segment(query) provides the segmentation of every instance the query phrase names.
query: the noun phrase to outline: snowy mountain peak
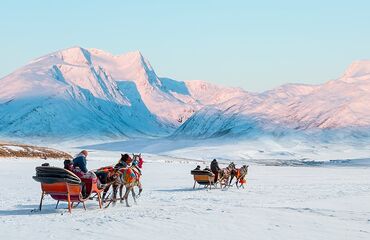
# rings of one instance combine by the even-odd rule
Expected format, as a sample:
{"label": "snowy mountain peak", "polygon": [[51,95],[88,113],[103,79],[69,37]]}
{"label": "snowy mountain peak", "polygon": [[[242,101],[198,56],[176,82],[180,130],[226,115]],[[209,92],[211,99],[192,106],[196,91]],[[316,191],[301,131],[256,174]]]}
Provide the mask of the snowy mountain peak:
{"label": "snowy mountain peak", "polygon": [[144,58],[141,52],[142,51],[136,50],[134,51],[128,52],[124,54],[120,55],[122,56],[122,55],[127,57],[139,60],[143,60]]}
{"label": "snowy mountain peak", "polygon": [[344,81],[348,81],[351,82],[355,79],[359,79],[370,78],[370,60],[360,60],[352,63],[345,72],[342,78],[343,78]]}
{"label": "snowy mountain peak", "polygon": [[204,83],[200,84],[159,78],[150,64],[140,51],[135,51],[120,55],[116,55],[97,49],[88,49],[76,46],[48,54],[33,61],[0,80],[0,134],[21,136],[46,135],[73,135],[84,134],[81,130],[87,131],[92,135],[116,136],[142,134],[151,134],[155,135],[168,134],[189,118],[194,113],[204,106],[226,100],[234,96],[236,92],[232,89],[220,90],[223,88]]}
{"label": "snowy mountain peak", "polygon": [[71,64],[85,64],[89,65],[92,63],[91,60],[91,56],[88,50],[85,49],[80,47],[73,47],[60,51],[59,54],[60,58],[65,62]]}
{"label": "snowy mountain peak", "polygon": [[155,74],[153,69],[149,61],[143,56],[141,52],[137,50],[138,51],[129,52],[123,55],[119,56],[120,58],[126,60],[124,61],[130,62],[134,65],[137,65],[135,66],[137,70],[140,70],[140,68],[146,72],[151,72]]}

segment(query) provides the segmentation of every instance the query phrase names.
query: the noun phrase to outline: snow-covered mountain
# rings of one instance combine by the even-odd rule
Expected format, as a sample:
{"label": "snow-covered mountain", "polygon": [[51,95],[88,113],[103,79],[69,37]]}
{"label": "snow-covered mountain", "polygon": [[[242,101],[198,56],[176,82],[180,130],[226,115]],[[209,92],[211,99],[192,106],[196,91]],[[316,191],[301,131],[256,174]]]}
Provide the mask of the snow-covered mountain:
{"label": "snow-covered mountain", "polygon": [[148,61],[144,58],[140,52],[133,52],[117,56],[97,49],[86,49],[79,47],[73,47],[46,55],[33,61],[0,80],[0,135],[20,137],[25,136],[102,136],[113,137],[117,136],[156,135],[165,135],[170,133],[195,112],[207,105],[224,101],[232,96],[244,93],[241,89],[226,88],[220,91],[221,87],[199,81],[180,82],[167,78],[159,78]]}
{"label": "snow-covered mountain", "polygon": [[275,135],[283,135],[295,133],[333,137],[358,137],[369,136],[370,122],[370,61],[359,61],[352,64],[346,71],[344,75],[337,80],[333,80],[321,85],[312,85],[290,84],[284,85],[272,90],[253,95],[238,96],[221,103],[203,108],[195,114],[176,130],[174,136],[206,137],[225,136],[255,136],[261,133],[267,133]]}
{"label": "snow-covered mountain", "polygon": [[263,93],[252,93],[236,88],[227,88],[201,81],[178,81],[168,78],[159,78],[147,59],[138,51],[116,56],[98,49],[86,49],[79,47],[73,47],[46,55],[33,61],[0,80],[0,136],[28,137],[32,136],[51,137],[116,137],[145,135],[152,136],[164,136],[170,134],[176,137],[199,137],[204,138],[222,136],[241,136],[254,137],[262,134],[283,135],[291,133],[310,134],[338,132],[359,136],[367,136],[370,125],[370,61],[358,61],[352,64],[339,79],[320,85],[287,84]]}

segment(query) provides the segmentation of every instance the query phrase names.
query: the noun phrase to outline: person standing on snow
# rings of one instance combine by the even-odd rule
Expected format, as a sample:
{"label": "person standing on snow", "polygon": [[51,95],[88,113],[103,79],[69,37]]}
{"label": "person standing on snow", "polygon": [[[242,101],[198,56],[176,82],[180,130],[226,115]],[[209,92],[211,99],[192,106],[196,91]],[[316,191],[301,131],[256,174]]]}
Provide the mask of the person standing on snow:
{"label": "person standing on snow", "polygon": [[216,159],[213,159],[210,165],[211,170],[214,175],[215,173],[215,182],[217,182],[218,176],[219,171],[221,170]]}

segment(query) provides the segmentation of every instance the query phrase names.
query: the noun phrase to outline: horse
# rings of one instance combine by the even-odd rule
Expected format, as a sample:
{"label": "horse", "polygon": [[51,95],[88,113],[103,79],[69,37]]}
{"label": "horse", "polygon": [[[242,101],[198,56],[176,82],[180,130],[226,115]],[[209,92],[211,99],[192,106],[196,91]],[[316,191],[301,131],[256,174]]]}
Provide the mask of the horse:
{"label": "horse", "polygon": [[219,177],[218,182],[220,183],[221,189],[223,185],[224,186],[226,187],[228,184],[231,173],[235,170],[235,165],[232,161],[227,167],[220,170],[219,173]]}
{"label": "horse", "polygon": [[105,171],[103,172],[107,173],[107,179],[105,184],[104,185],[104,186],[103,194],[102,199],[104,203],[106,201],[106,197],[107,193],[111,186],[112,185],[116,182],[120,175],[119,169],[115,168],[111,166],[107,166],[109,167],[103,167],[97,170],[100,171]]}
{"label": "horse", "polygon": [[235,183],[237,187],[238,188],[239,188],[238,184],[239,182],[244,189],[244,183],[246,182],[245,178],[246,174],[247,176],[248,170],[249,165],[243,165],[241,168],[237,169],[235,169],[232,171],[230,180],[229,185],[231,185],[231,183],[234,177],[236,178],[236,182]]}
{"label": "horse", "polygon": [[[142,167],[143,161],[141,154],[133,154],[133,158],[132,165],[127,167],[123,167],[119,169],[119,175],[117,179],[111,184],[113,188],[113,192],[112,201],[114,205],[118,197],[117,196],[118,187],[120,191],[120,202],[126,201],[126,206],[129,207],[128,200],[128,196],[131,191],[135,204],[136,200],[140,195],[142,191],[142,186],[140,180],[141,172],[140,168]],[[139,192],[137,196],[134,190],[135,186],[139,187]],[[122,197],[123,187],[126,187],[126,192]],[[121,155],[121,161],[123,156]]]}
{"label": "horse", "polygon": [[102,198],[104,202],[107,201],[106,196],[111,186],[115,186],[120,184],[116,181],[118,181],[121,174],[120,168],[127,167],[127,156],[128,158],[130,157],[126,154],[121,154],[121,157],[118,162],[115,166],[111,166],[99,168],[98,171],[102,171],[106,173],[107,173],[107,181],[105,185]]}
{"label": "horse", "polygon": [[[118,180],[119,184],[120,196],[120,202],[122,203],[124,199],[127,207],[131,207],[130,206],[128,202],[128,196],[130,192],[131,191],[134,202],[137,203],[136,200],[140,195],[142,191],[142,186],[140,180],[141,173],[138,170],[135,166],[132,166],[127,168],[121,169],[122,173],[120,176]],[[114,185],[113,188],[113,197],[114,199],[117,193],[117,187],[119,186]],[[139,192],[137,196],[134,190],[135,185],[139,188]],[[122,195],[123,191],[123,187],[127,188],[124,195]]]}

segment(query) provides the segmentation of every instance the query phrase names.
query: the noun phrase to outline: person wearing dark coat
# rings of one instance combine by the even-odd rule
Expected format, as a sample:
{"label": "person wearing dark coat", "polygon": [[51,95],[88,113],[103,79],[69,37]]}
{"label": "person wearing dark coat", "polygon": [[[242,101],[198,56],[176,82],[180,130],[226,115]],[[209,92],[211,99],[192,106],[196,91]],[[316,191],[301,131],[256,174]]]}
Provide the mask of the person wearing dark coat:
{"label": "person wearing dark coat", "polygon": [[[88,172],[87,165],[87,159],[88,153],[86,150],[82,150],[73,160],[73,167],[75,168],[77,167],[85,174]],[[107,180],[108,174],[104,172],[95,172],[96,177],[98,178],[101,184],[106,184],[107,182]],[[81,178],[87,178],[87,175],[82,175],[83,176],[77,175]],[[76,173],[75,170],[74,172]]]}
{"label": "person wearing dark coat", "polygon": [[216,159],[213,159],[210,165],[211,170],[214,175],[215,173],[215,182],[217,182],[218,176],[219,171],[221,170]]}
{"label": "person wearing dark coat", "polygon": [[82,150],[73,160],[73,167],[79,167],[82,172],[86,173],[88,172],[86,158],[88,154],[89,153],[85,150]]}
{"label": "person wearing dark coat", "polygon": [[[88,153],[86,150],[82,150],[72,161],[73,167],[73,169],[69,166],[74,173],[80,178],[83,178],[86,173],[88,172],[87,167],[86,156],[87,158]],[[86,184],[83,182],[81,182],[81,193],[83,197],[87,197]],[[77,170],[76,167],[80,168]],[[79,172],[79,169],[80,171],[82,172]],[[80,173],[79,175],[78,172]],[[65,167],[67,167],[66,165]]]}
{"label": "person wearing dark coat", "polygon": [[210,166],[211,170],[213,173],[217,172],[221,170],[216,159],[212,159],[214,160],[212,161]]}

